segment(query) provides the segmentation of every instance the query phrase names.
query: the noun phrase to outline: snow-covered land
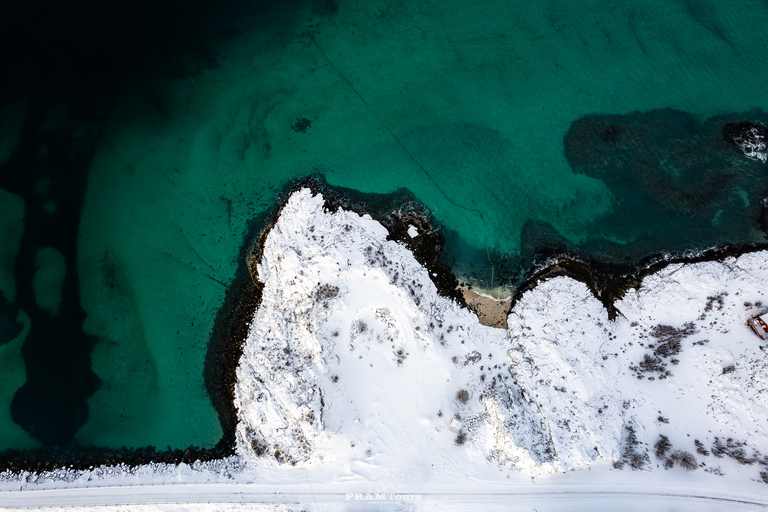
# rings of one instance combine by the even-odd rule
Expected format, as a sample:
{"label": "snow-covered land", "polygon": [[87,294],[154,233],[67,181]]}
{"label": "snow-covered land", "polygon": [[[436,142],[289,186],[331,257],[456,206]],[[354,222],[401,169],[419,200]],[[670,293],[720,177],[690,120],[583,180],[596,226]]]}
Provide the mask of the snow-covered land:
{"label": "snow-covered land", "polygon": [[[327,211],[323,197],[303,188],[291,195],[265,240],[257,269],[264,287],[261,304],[255,312],[238,370],[235,401],[239,412],[236,458],[213,463],[114,470],[101,468],[74,474],[5,476],[2,489],[128,485],[140,483],[183,483],[210,502],[223,496],[236,502],[260,501],[246,492],[286,493],[285,503],[301,503],[301,510],[347,510],[350,493],[388,493],[375,509],[463,510],[471,503],[484,503],[482,509],[504,508],[514,492],[516,503],[541,510],[645,510],[674,503],[674,510],[748,509],[767,504],[768,458],[768,381],[765,346],[745,325],[748,318],[768,311],[768,253],[753,253],[719,262],[671,265],[647,278],[615,305],[621,313],[615,322],[583,283],[564,277],[549,279],[523,295],[508,316],[508,330],[482,326],[474,314],[438,294],[427,270],[418,263],[405,245],[386,240],[387,230],[371,217],[344,210]],[[246,486],[235,492],[200,490],[224,482]],[[705,503],[705,496],[739,501]],[[138,503],[164,503],[167,497]],[[333,509],[333,492],[342,503]],[[421,236],[414,226],[408,236]]]}
{"label": "snow-covered land", "polygon": [[288,463],[320,464],[363,476],[383,470],[406,476],[411,483],[433,479],[435,462],[468,476],[485,474],[481,467],[496,466],[536,475],[594,466],[626,466],[663,471],[672,466],[743,475],[757,480],[768,463],[768,379],[764,347],[745,325],[748,318],[761,312],[768,275],[764,254],[750,254],[728,261],[670,266],[645,280],[640,290],[631,290],[617,306],[623,315],[614,322],[583,283],[564,277],[548,280],[524,295],[509,314],[509,331],[481,326],[474,315],[437,294],[427,272],[404,246],[386,239],[387,231],[372,218],[347,211],[325,212],[323,197],[303,188],[289,199],[266,241],[258,271],[264,286],[262,306],[256,312],[238,373],[236,405],[240,411],[237,452],[248,462],[264,456]]}

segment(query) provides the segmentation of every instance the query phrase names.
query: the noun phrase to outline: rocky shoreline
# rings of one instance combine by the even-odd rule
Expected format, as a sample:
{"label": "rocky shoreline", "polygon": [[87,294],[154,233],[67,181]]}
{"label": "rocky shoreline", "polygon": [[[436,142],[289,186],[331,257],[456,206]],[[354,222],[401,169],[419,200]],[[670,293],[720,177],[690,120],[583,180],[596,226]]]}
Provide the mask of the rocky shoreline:
{"label": "rocky shoreline", "polygon": [[[266,239],[291,194],[300,188],[309,188],[314,193],[322,193],[327,210],[340,208],[362,214],[369,213],[358,201],[350,200],[344,190],[327,185],[321,176],[299,180],[287,188],[281,206],[255,219],[241,251],[242,264],[228,289],[225,301],[216,318],[205,362],[205,383],[214,406],[218,412],[224,434],[214,448],[190,447],[184,450],[159,450],[151,446],[134,449],[115,449],[74,446],[59,449],[9,450],[0,453],[0,469],[15,472],[51,471],[58,468],[82,470],[101,465],[107,466],[126,465],[131,467],[153,463],[179,464],[222,459],[234,454],[238,414],[234,404],[236,372],[253,315],[261,300],[262,285],[252,270],[259,260]],[[622,298],[627,290],[638,287],[645,277],[673,264],[714,261],[768,249],[768,243],[750,244],[709,249],[695,255],[655,255],[645,258],[634,271],[619,273],[616,266],[595,261],[584,261],[567,254],[551,254],[539,268],[532,269],[511,297],[502,301],[484,297],[462,283],[442,261],[443,237],[426,215],[414,207],[391,212],[388,217],[372,215],[389,233],[387,239],[400,242],[410,249],[418,262],[426,268],[440,295],[453,300],[462,307],[472,310],[485,325],[506,328],[506,316],[526,291],[532,290],[542,282],[560,276],[567,276],[584,283],[605,308],[612,320],[622,313],[613,304]],[[417,234],[409,232],[409,228],[416,228]]]}
{"label": "rocky shoreline", "polygon": [[567,276],[584,283],[592,293],[603,305],[608,312],[609,319],[613,320],[622,313],[613,304],[623,298],[628,290],[639,287],[645,277],[658,272],[670,265],[682,263],[686,264],[713,261],[719,262],[725,259],[768,249],[768,242],[711,248],[693,255],[673,255],[669,254],[653,255],[644,259],[634,271],[615,273],[613,266],[596,261],[589,262],[564,254],[553,255],[542,265],[533,271],[515,291],[512,299],[511,308],[527,292],[546,280],[561,276]]}

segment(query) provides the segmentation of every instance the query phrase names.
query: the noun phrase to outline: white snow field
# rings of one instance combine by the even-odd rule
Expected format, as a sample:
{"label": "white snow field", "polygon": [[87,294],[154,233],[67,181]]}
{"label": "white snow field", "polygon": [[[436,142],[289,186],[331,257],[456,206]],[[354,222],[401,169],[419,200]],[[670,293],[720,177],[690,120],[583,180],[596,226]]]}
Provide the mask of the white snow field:
{"label": "white snow field", "polygon": [[175,466],[157,465],[0,476],[0,507],[82,506],[81,510],[464,510],[478,507],[483,510],[760,510],[768,508],[768,379],[765,346],[745,325],[748,318],[768,311],[768,252],[753,253],[719,262],[671,265],[647,278],[615,305],[621,313],[614,322],[584,284],[564,276],[547,280],[522,296],[508,317],[509,330],[484,327],[473,313],[438,295],[429,275],[404,245],[386,240],[387,230],[371,217],[344,210],[326,211],[323,197],[306,188],[292,193],[265,241],[257,275],[264,285],[262,303],[255,313],[238,370],[235,402],[240,414],[236,456],[222,461]]}

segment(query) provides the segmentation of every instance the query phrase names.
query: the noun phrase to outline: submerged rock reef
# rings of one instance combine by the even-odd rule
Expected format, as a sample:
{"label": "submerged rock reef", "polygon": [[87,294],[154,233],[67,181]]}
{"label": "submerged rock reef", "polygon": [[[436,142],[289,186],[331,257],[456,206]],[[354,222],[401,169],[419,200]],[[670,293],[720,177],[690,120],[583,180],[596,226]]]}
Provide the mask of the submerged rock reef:
{"label": "submerged rock reef", "polygon": [[[416,483],[431,471],[483,475],[492,467],[514,469],[532,475],[595,466],[697,469],[762,479],[768,465],[768,392],[766,348],[746,327],[747,318],[767,311],[768,260],[764,251],[725,258],[722,262],[674,263],[646,277],[615,302],[616,320],[585,284],[563,275],[544,280],[518,297],[508,318],[508,330],[482,326],[474,313],[438,293],[427,268],[418,263],[406,246],[390,239],[388,230],[369,216],[332,206],[309,188],[299,188],[289,197],[263,242],[255,272],[263,295],[252,319],[237,372],[234,401],[239,415],[235,450],[248,466],[264,458],[292,464],[324,465],[337,474],[403,474]],[[410,234],[424,235],[415,224]]]}
{"label": "submerged rock reef", "polygon": [[[768,116],[759,109],[740,114],[721,115],[702,120],[690,113],[672,109],[660,109],[644,112],[587,115],[573,122],[564,137],[564,154],[574,172],[600,180],[608,186],[613,197],[613,211],[591,223],[589,239],[568,247],[569,252],[581,254],[586,258],[597,256],[619,265],[633,266],[650,255],[668,252],[679,253],[711,247],[765,242],[765,197],[768,192],[768,179],[764,168],[765,144],[763,139]],[[546,233],[540,226],[536,232]]]}
{"label": "submerged rock reef", "polygon": [[768,158],[765,139],[768,134],[768,130],[762,124],[747,122],[739,122],[737,123],[729,123],[723,129],[723,135],[726,141],[730,142],[737,147],[749,158],[765,163]]}

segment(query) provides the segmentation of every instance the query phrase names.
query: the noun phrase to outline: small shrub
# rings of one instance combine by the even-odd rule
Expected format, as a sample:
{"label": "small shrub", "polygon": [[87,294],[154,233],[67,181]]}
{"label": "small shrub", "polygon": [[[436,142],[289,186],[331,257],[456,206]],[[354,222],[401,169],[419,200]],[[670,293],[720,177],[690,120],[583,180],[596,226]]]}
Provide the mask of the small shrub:
{"label": "small shrub", "polygon": [[[714,296],[707,296],[707,302],[703,311],[707,312],[712,311],[715,304],[717,305],[717,310],[721,310],[724,306],[724,298],[728,293],[724,292]],[[747,304],[745,301],[745,305]]]}
{"label": "small shrub", "polygon": [[742,441],[736,441],[729,437],[724,444],[721,439],[716,437],[715,442],[711,450],[712,454],[719,458],[726,456],[732,458],[741,464],[746,465],[752,465],[758,462],[759,452],[753,451],[753,456],[748,456],[744,448],[747,444]]}
{"label": "small shrub", "polygon": [[[465,356],[463,363],[462,361],[462,366],[466,366],[468,365],[475,364],[481,360],[482,356],[478,351],[474,350]],[[483,370],[482,366],[480,369]]]}
{"label": "small shrub", "polygon": [[705,448],[702,442],[697,439],[694,442],[697,452],[698,453],[704,456],[709,456],[710,452]]}
{"label": "small shrub", "polygon": [[469,399],[469,394],[467,390],[463,389],[460,389],[456,394],[456,399],[463,404],[467,403]]}
{"label": "small shrub", "polygon": [[658,325],[651,330],[650,335],[657,339],[659,343],[654,350],[654,355],[667,358],[679,354],[681,347],[681,340],[697,332],[696,328],[693,322],[688,322],[680,328],[676,328],[668,325]]}
{"label": "small shrub", "polygon": [[317,300],[323,301],[327,301],[332,299],[339,295],[339,287],[328,284],[324,284],[317,287],[315,291],[315,296]]}
{"label": "small shrub", "polygon": [[463,432],[459,432],[456,437],[455,440],[455,444],[458,445],[462,445],[465,443],[466,439],[466,434]]}
{"label": "small shrub", "polygon": [[735,365],[731,364],[722,368],[722,375],[733,373],[736,369]]}
{"label": "small shrub", "polygon": [[649,461],[648,454],[644,451],[641,452],[637,451],[637,447],[641,444],[637,437],[633,426],[630,425],[625,427],[627,434],[626,440],[621,462],[628,464],[631,468],[635,470],[644,468]]}
{"label": "small shrub", "polygon": [[670,459],[674,461],[674,462],[688,471],[692,471],[698,468],[698,462],[694,456],[688,452],[679,450],[677,450],[671,454]]}
{"label": "small shrub", "polygon": [[644,373],[655,373],[658,375],[652,379],[648,376],[648,380],[665,379],[673,374],[666,369],[667,361],[676,366],[680,361],[674,357],[680,353],[682,346],[681,341],[687,337],[697,332],[696,327],[691,321],[678,328],[667,325],[657,325],[649,333],[652,338],[656,339],[657,343],[647,345],[654,352],[644,355],[643,360],[636,364],[629,366],[639,380],[645,378]]}
{"label": "small shrub", "polygon": [[672,445],[667,436],[660,435],[660,439],[656,442],[654,446],[656,458],[661,459],[665,459],[667,452],[671,449]]}
{"label": "small shrub", "polygon": [[680,353],[681,349],[681,343],[680,339],[671,339],[654,347],[654,355],[662,357],[667,358]]}
{"label": "small shrub", "polygon": [[278,448],[276,448],[274,453],[274,457],[279,463],[283,464],[291,462],[290,457],[289,459],[288,455],[283,452]]}
{"label": "small shrub", "polygon": [[628,463],[632,469],[636,470],[644,468],[649,461],[648,455],[645,453],[633,452],[629,457]]}
{"label": "small shrub", "polygon": [[260,457],[264,455],[265,454],[267,450],[267,446],[259,440],[255,439],[251,441],[251,445],[252,449],[256,455]]}
{"label": "small shrub", "polygon": [[663,362],[660,358],[645,354],[643,360],[638,364],[642,371],[647,372],[656,372],[663,373],[666,368]]}

